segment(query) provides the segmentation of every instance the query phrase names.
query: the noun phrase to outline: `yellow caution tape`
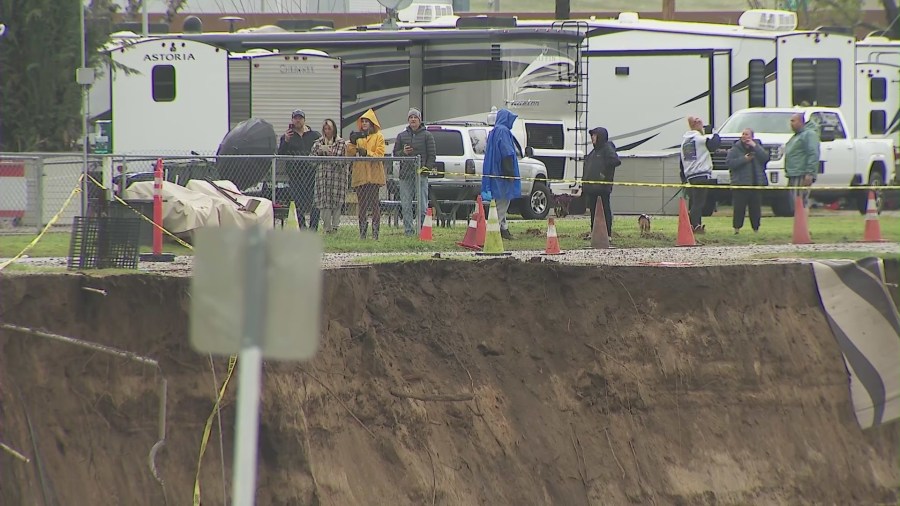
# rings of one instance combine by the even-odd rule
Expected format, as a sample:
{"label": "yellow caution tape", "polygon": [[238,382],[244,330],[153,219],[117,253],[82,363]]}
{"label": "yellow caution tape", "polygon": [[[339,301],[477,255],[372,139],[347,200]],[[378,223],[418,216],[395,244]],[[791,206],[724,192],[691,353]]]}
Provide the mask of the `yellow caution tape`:
{"label": "yellow caution tape", "polygon": [[[616,186],[672,188],[688,188],[705,187],[709,189],[736,189],[759,190],[869,190],[877,191],[886,190],[900,190],[900,186],[894,185],[824,186],[817,185],[809,186],[762,186],[721,184],[693,185],[686,183],[660,183],[638,182],[615,182],[574,179],[551,179],[493,175],[475,176],[475,178],[486,178],[529,181],[548,183],[590,184]],[[476,181],[471,174],[445,173],[442,177],[451,178],[467,178]]]}
{"label": "yellow caution tape", "polygon": [[226,391],[234,370],[237,360],[237,355],[232,355],[229,359],[227,374],[217,396],[213,409],[206,422],[202,438],[195,479],[193,497],[193,506],[200,506],[200,499],[201,495],[200,488],[200,472],[202,464],[202,460],[206,450],[211,431],[213,421],[220,408],[220,404]]}
{"label": "yellow caution tape", "polygon": [[75,195],[81,191],[80,187],[83,180],[83,175],[78,180],[78,185],[72,190],[60,209],[48,222],[35,238],[21,251],[16,255],[0,264],[0,271],[1,271],[22,257],[36,245],[53,225],[57,222],[63,213],[71,203]]}

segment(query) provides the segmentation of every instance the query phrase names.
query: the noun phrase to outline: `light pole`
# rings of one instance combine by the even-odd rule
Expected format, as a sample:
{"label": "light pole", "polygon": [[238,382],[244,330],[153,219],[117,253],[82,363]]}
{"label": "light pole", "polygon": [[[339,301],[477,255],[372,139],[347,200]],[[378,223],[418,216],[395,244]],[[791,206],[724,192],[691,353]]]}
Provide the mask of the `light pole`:
{"label": "light pole", "polygon": [[80,14],[80,46],[81,66],[76,72],[76,82],[81,85],[82,99],[82,128],[83,160],[81,194],[81,215],[86,217],[87,211],[88,199],[87,195],[88,187],[88,152],[87,129],[88,120],[87,99],[87,87],[93,80],[93,75],[88,76],[86,65],[86,46],[85,7],[83,3],[79,2]]}

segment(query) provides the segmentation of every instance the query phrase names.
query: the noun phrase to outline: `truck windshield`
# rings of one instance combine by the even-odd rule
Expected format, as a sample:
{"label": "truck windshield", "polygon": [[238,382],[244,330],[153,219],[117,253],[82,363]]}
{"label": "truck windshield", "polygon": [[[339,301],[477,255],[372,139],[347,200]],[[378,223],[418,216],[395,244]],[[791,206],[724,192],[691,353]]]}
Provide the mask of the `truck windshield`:
{"label": "truck windshield", "polygon": [[721,127],[718,132],[721,135],[732,135],[739,136],[745,128],[753,129],[754,133],[785,134],[793,133],[790,126],[790,119],[793,113],[789,112],[746,112],[738,113],[730,117]]}

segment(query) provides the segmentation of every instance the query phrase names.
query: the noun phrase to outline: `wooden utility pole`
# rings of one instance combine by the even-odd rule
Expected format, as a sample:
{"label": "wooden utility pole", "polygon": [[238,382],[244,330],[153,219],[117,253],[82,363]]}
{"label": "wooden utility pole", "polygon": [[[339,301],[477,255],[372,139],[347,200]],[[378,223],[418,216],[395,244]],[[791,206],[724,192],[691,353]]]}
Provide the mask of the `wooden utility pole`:
{"label": "wooden utility pole", "polygon": [[674,20],[675,10],[675,0],[662,0],[662,19],[667,20]]}

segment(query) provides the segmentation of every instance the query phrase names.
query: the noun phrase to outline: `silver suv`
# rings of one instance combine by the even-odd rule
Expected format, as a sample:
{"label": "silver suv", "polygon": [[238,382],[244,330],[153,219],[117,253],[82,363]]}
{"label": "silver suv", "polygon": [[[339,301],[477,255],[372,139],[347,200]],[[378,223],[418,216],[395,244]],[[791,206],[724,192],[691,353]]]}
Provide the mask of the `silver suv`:
{"label": "silver suv", "polygon": [[[482,173],[487,137],[492,127],[486,123],[474,121],[442,121],[429,124],[425,127],[434,136],[436,148],[436,160],[435,169],[429,176],[429,180],[434,182],[459,181],[480,182]],[[522,198],[516,200],[511,203],[510,212],[520,214],[527,219],[545,219],[551,207],[552,195],[547,183],[547,168],[541,161],[524,155],[520,145],[516,139],[516,147],[522,187]],[[432,186],[432,192],[440,192],[440,184]],[[436,195],[439,200],[442,195]],[[447,173],[454,176],[447,177]]]}

